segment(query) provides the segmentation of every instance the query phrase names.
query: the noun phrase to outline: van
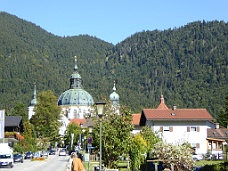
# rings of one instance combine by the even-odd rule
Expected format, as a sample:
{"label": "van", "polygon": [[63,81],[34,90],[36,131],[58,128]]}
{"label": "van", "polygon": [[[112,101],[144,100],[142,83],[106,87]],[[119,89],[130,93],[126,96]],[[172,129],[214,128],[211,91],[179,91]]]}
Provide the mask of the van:
{"label": "van", "polygon": [[7,143],[0,143],[0,167],[8,167],[12,168],[13,166],[13,149],[7,145],[9,144]]}

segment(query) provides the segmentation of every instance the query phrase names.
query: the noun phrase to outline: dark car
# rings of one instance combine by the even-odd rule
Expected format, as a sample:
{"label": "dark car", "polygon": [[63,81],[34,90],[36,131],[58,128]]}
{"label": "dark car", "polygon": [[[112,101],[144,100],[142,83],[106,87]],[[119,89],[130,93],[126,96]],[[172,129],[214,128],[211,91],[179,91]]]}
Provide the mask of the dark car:
{"label": "dark car", "polygon": [[13,154],[13,158],[14,162],[19,162],[23,163],[23,158],[22,154],[16,153],[17,154]]}
{"label": "dark car", "polygon": [[33,152],[29,151],[25,153],[24,159],[32,159],[34,155]]}
{"label": "dark car", "polygon": [[55,150],[50,150],[49,153],[49,155],[55,155]]}

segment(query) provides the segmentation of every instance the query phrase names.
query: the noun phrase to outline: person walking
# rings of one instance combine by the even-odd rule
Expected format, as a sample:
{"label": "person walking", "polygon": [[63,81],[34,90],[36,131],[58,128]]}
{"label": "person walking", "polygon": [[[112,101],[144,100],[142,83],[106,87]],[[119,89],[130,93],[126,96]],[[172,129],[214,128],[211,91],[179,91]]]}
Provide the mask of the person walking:
{"label": "person walking", "polygon": [[64,171],[71,171],[73,159],[78,155],[74,152],[72,152],[70,157],[68,163],[67,163]]}
{"label": "person walking", "polygon": [[80,158],[79,159],[77,155],[75,152],[75,157],[73,159],[71,166],[71,171],[85,171],[82,161]]}

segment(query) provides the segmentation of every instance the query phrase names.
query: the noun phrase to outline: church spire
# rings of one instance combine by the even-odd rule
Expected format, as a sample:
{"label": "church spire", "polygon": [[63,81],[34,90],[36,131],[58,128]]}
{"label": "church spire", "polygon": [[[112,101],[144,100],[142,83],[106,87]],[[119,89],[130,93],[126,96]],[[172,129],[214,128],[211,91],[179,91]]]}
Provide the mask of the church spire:
{"label": "church spire", "polygon": [[116,93],[115,80],[114,81],[113,91],[110,95],[110,100],[113,106],[114,105],[119,105],[119,95]]}
{"label": "church spire", "polygon": [[156,108],[159,109],[168,109],[168,107],[166,106],[164,98],[162,94],[161,93],[160,99],[160,103],[158,107]]}
{"label": "church spire", "polygon": [[115,80],[114,81],[114,85],[113,90],[115,93],[116,89],[115,84]]}
{"label": "church spire", "polygon": [[78,57],[74,56],[74,71],[72,75],[71,74],[70,83],[70,89],[81,89],[82,87],[82,79],[79,73],[78,72],[77,62],[77,58]]}
{"label": "church spire", "polygon": [[74,56],[75,60],[74,72],[77,72],[78,69],[77,64],[77,56]]}
{"label": "church spire", "polygon": [[32,105],[30,106],[33,106],[37,104],[36,93],[36,83],[34,83],[34,87],[33,98],[30,104]]}

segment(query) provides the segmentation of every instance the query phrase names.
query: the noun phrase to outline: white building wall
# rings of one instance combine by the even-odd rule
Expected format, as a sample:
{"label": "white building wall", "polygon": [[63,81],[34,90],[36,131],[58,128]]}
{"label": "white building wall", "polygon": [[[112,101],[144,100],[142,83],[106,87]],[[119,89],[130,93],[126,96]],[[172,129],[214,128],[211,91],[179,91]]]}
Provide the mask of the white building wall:
{"label": "white building wall", "polygon": [[86,117],[91,115],[93,112],[92,108],[89,106],[61,106],[62,108],[62,112],[69,120],[72,119],[81,119],[86,118]]}
{"label": "white building wall", "polygon": [[62,136],[66,135],[65,134],[65,132],[70,121],[65,117],[67,116],[61,115],[61,119],[58,121],[61,122],[62,125],[61,126],[59,129],[59,134]]}
{"label": "white building wall", "polygon": [[[214,124],[204,121],[154,121],[152,122],[148,120],[146,124],[150,126],[153,131],[160,132],[160,128],[163,127],[163,132],[160,134],[164,141],[168,143],[178,144],[182,144],[183,142],[187,142],[194,146],[198,147],[197,143],[198,145],[199,143],[199,148],[196,148],[196,153],[199,154],[205,154],[207,151],[207,145],[206,141],[207,135],[207,128],[213,128]],[[172,128],[172,132],[168,130],[171,126]],[[188,132],[187,127],[190,127],[190,132]],[[191,129],[192,126],[192,131]],[[196,128],[195,130],[193,129]]]}
{"label": "white building wall", "polygon": [[34,106],[29,106],[28,109],[28,119],[29,121],[34,114],[35,114],[34,110]]}

